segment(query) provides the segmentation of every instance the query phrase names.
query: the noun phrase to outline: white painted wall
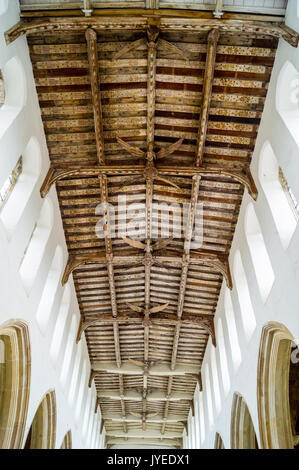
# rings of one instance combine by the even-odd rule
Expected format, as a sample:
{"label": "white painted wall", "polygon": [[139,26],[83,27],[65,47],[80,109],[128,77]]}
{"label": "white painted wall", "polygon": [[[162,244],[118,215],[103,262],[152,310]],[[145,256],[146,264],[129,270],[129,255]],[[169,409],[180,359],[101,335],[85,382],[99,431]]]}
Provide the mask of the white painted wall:
{"label": "white painted wall", "polygon": [[[258,199],[253,205],[261,230],[274,274],[274,281],[268,297],[263,302],[245,233],[245,219],[248,206],[252,201],[246,192],[244,197],[230,255],[230,266],[233,267],[236,251],[240,251],[247,281],[256,324],[254,330],[246,337],[235,280],[231,296],[236,322],[236,328],[241,354],[241,362],[238,368],[234,367],[231,354],[230,343],[225,316],[225,307],[224,302],[227,286],[223,283],[215,317],[215,327],[217,332],[218,320],[222,321],[230,384],[228,394],[224,393],[223,380],[220,367],[219,342],[215,351],[218,379],[220,386],[220,410],[216,412],[214,389],[212,379],[210,378],[212,386],[213,424],[209,426],[208,404],[205,371],[208,364],[211,376],[211,351],[213,347],[209,340],[202,367],[203,392],[195,394],[195,402],[200,401],[204,411],[204,437],[201,429],[201,442],[195,447],[214,448],[215,435],[217,431],[222,438],[225,448],[230,448],[230,426],[233,395],[236,391],[243,396],[248,406],[253,422],[258,441],[260,443],[257,403],[257,371],[259,344],[263,326],[270,321],[278,321],[286,326],[295,338],[299,338],[299,291],[298,287],[299,275],[299,229],[297,225],[289,244],[284,246],[278,233],[274,218],[259,179],[259,160],[265,142],[269,141],[286,178],[296,197],[299,202],[299,147],[276,108],[276,92],[279,73],[288,59],[299,72],[299,48],[295,49],[282,40],[280,40],[271,80],[251,166],[252,173],[259,191]],[[285,23],[299,32],[299,1],[289,0]],[[184,447],[189,447],[192,440],[191,436],[184,440]],[[299,92],[297,106],[299,110]],[[299,118],[297,124],[299,129]]]}
{"label": "white painted wall", "polygon": [[[39,190],[49,167],[49,159],[36,91],[26,38],[22,36],[7,47],[3,33],[19,21],[19,0],[10,0],[0,3],[0,7],[7,5],[7,9],[0,9],[0,70],[5,71],[9,62],[13,57],[17,69],[8,70],[5,76],[8,101],[0,110],[0,189],[18,160],[24,152],[30,139],[34,136],[37,152],[40,148],[41,165],[36,183],[25,204],[21,215],[13,229],[8,231],[0,217],[0,325],[11,319],[23,319],[29,326],[32,364],[30,396],[25,438],[40,402],[49,389],[54,389],[56,394],[57,414],[56,448],[60,448],[64,436],[69,429],[72,433],[73,448],[101,448],[105,444],[100,433],[100,412],[94,413],[96,393],[94,384],[89,392],[88,385],[90,365],[85,337],[81,340],[82,344],[76,345],[74,336],[70,345],[68,371],[64,386],[60,379],[67,338],[73,315],[76,333],[80,315],[72,278],[69,282],[70,292],[70,305],[68,310],[60,355],[56,362],[50,359],[50,348],[64,290],[59,279],[56,289],[52,290],[48,300],[53,303],[48,323],[43,332],[37,322],[36,315],[56,248],[60,245],[63,259],[61,266],[63,270],[67,260],[67,251],[55,187],[51,189],[48,198],[53,208],[52,227],[45,245],[41,250],[36,276],[30,286],[26,290],[19,272],[19,267],[44,201],[40,197]],[[81,387],[81,410],[77,404],[81,375],[85,368],[84,382]],[[83,433],[83,419],[87,411],[88,419],[86,426],[87,432]],[[78,378],[72,378],[77,355]],[[91,401],[86,398],[91,392]],[[73,388],[70,394],[71,384]]]}

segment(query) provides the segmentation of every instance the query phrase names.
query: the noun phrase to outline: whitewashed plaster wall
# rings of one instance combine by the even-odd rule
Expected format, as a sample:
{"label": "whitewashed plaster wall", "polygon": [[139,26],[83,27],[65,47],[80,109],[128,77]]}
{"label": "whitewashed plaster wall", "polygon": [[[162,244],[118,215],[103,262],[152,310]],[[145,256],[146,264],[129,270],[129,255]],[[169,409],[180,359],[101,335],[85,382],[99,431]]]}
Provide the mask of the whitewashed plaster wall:
{"label": "whitewashed plaster wall", "polygon": [[[265,303],[262,301],[245,233],[245,217],[248,204],[252,203],[250,196],[245,192],[230,254],[230,264],[232,273],[236,251],[240,251],[246,275],[255,318],[256,326],[249,341],[245,337],[238,295],[234,278],[234,285],[231,295],[236,322],[237,332],[242,358],[238,370],[234,370],[227,327],[225,317],[224,299],[227,288],[223,282],[215,316],[215,327],[217,332],[218,320],[222,320],[230,383],[229,392],[225,394],[222,379],[219,350],[219,337],[215,349],[218,379],[220,391],[220,409],[216,411],[214,388],[211,373],[211,351],[213,347],[209,338],[202,367],[203,391],[198,393],[203,406],[204,417],[200,416],[201,424],[205,430],[199,439],[195,439],[195,446],[190,431],[188,437],[184,434],[184,446],[196,448],[214,448],[215,436],[219,432],[226,449],[230,448],[230,428],[233,396],[235,392],[241,394],[247,403],[253,422],[258,442],[260,447],[257,402],[257,372],[259,345],[263,326],[270,321],[276,321],[284,324],[295,338],[299,338],[299,229],[298,224],[287,249],[283,248],[272,214],[259,179],[259,161],[264,142],[269,141],[281,168],[297,200],[299,201],[299,148],[276,108],[276,93],[278,76],[287,59],[299,70],[299,48],[295,49],[282,40],[280,40],[252,161],[251,170],[259,191],[258,199],[253,204],[261,229],[275,276],[274,282]],[[299,1],[289,0],[285,23],[299,32]],[[209,368],[210,374],[213,423],[209,423],[208,403],[206,385],[206,364]],[[199,400],[196,395],[195,404]]]}
{"label": "whitewashed plaster wall", "polygon": [[[99,448],[104,446],[103,439],[100,435],[100,411],[94,414],[96,394],[94,383],[89,391],[88,386],[90,363],[84,334],[80,345],[75,345],[75,336],[72,341],[71,357],[65,386],[62,385],[60,378],[63,355],[72,315],[76,317],[76,332],[80,315],[72,278],[69,282],[70,292],[70,305],[63,340],[62,350],[56,364],[51,360],[49,352],[56,320],[58,316],[63,290],[60,280],[53,299],[49,298],[50,303],[54,299],[49,322],[43,334],[36,320],[36,314],[54,254],[57,246],[62,247],[63,258],[62,265],[63,270],[67,259],[67,252],[55,187],[51,189],[48,197],[53,207],[53,226],[44,250],[34,283],[29,293],[25,290],[19,271],[21,261],[43,204],[39,191],[41,185],[49,167],[49,157],[40,112],[26,37],[20,37],[7,47],[4,37],[4,32],[19,21],[19,0],[10,0],[0,4],[0,68],[2,72],[11,58],[16,57],[22,73],[14,73],[6,84],[12,103],[20,91],[21,80],[25,79],[26,85],[23,98],[24,106],[19,110],[5,106],[0,109],[0,187],[1,187],[25,149],[32,136],[40,149],[41,167],[38,179],[19,220],[13,231],[8,232],[4,224],[0,221],[0,325],[11,319],[23,319],[29,326],[32,364],[29,406],[24,441],[36,411],[44,395],[50,390],[55,389],[57,410],[56,448],[59,448],[67,431],[71,430],[72,436],[73,448]],[[80,348],[78,379],[75,383],[74,400],[70,406],[68,395],[78,347]],[[84,362],[86,369],[84,378],[81,411],[75,420],[77,399]],[[83,424],[84,416],[87,416],[85,424],[85,429]]]}

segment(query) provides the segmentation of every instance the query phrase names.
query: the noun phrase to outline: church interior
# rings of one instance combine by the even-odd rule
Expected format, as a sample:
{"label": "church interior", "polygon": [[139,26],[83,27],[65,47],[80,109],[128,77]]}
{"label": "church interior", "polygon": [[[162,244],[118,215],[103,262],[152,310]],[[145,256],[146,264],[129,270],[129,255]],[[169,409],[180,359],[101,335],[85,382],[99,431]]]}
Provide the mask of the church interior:
{"label": "church interior", "polygon": [[165,0],[0,0],[0,449],[299,449],[299,0]]}

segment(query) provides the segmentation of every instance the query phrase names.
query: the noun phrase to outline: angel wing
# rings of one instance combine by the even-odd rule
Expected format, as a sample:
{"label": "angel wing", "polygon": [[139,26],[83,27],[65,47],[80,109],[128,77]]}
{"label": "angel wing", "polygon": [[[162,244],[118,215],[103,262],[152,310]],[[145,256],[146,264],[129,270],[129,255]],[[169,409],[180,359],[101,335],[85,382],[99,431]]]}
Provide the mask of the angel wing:
{"label": "angel wing", "polygon": [[126,150],[133,155],[139,157],[145,157],[146,155],[146,153],[144,151],[137,147],[129,144],[122,139],[117,135],[116,134],[116,139],[119,144]]}
{"label": "angel wing", "polygon": [[145,38],[141,38],[125,46],[118,51],[112,55],[112,60],[116,60],[118,59],[129,52],[137,49],[142,45],[146,43],[146,42]]}
{"label": "angel wing", "polygon": [[180,138],[180,139],[169,146],[161,148],[161,150],[157,153],[156,154],[156,158],[159,159],[163,158],[175,152],[182,144],[184,140],[184,137]]}
{"label": "angel wing", "polygon": [[136,248],[144,250],[146,247],[147,246],[143,243],[137,240],[134,240],[128,237],[122,237],[123,241],[124,241],[131,246],[135,248]]}
{"label": "angel wing", "polygon": [[189,63],[189,59],[186,53],[182,50],[173,44],[163,39],[159,38],[158,40],[158,44],[162,47],[163,47],[171,53],[175,53],[179,55],[185,60]]}
{"label": "angel wing", "polygon": [[141,413],[133,412],[130,411],[129,413],[133,416],[138,418],[142,418],[142,414]]}
{"label": "angel wing", "polygon": [[152,246],[152,250],[159,250],[164,248],[173,240],[173,236],[172,236],[167,239],[158,241]]}
{"label": "angel wing", "polygon": [[128,361],[135,365],[139,366],[140,367],[144,367],[144,363],[140,361],[130,358],[129,357]]}
{"label": "angel wing", "polygon": [[165,303],[167,304],[159,305],[150,309],[150,313],[156,313],[164,310],[168,307],[169,303]]}
{"label": "angel wing", "polygon": [[126,304],[130,309],[139,313],[143,313],[144,309],[131,303],[127,302],[126,303]]}

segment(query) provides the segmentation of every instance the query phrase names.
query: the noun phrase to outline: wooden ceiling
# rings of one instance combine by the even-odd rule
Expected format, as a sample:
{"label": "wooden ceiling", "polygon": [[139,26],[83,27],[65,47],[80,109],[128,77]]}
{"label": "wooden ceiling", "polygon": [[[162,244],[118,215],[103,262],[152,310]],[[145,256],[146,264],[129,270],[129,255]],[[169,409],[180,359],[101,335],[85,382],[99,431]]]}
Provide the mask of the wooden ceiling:
{"label": "wooden ceiling", "polygon": [[[232,288],[228,257],[245,186],[254,199],[257,193],[249,168],[264,104],[279,37],[283,37],[293,45],[298,44],[298,36],[274,18],[252,18],[232,15],[216,21],[211,13],[182,14],[174,11],[170,15],[161,10],[123,11],[117,15],[109,10],[94,10],[92,17],[84,17],[81,11],[25,12],[21,21],[5,35],[8,42],[27,32],[36,86],[50,155],[51,167],[40,193],[45,197],[52,184],[56,184],[69,256],[63,279],[65,284],[72,272],[81,313],[81,321],[77,340],[85,331],[92,367],[90,382],[95,381],[105,429],[107,446],[125,443],[131,446],[142,443],[181,447],[190,406],[193,411],[193,394],[198,380],[201,388],[201,365],[209,336],[216,345],[213,320],[222,281]],[[122,214],[117,205],[119,195],[126,195],[128,203],[144,204],[140,238],[132,242],[131,231],[125,240],[117,231],[125,227],[117,222]],[[166,216],[158,212],[154,204],[162,202],[187,206],[183,235],[170,238],[155,230]],[[101,216],[95,212],[99,203],[115,205],[116,235],[111,213],[105,213],[106,236],[99,239],[94,229]],[[198,249],[190,244],[197,215],[195,203],[203,203],[203,240]]]}

